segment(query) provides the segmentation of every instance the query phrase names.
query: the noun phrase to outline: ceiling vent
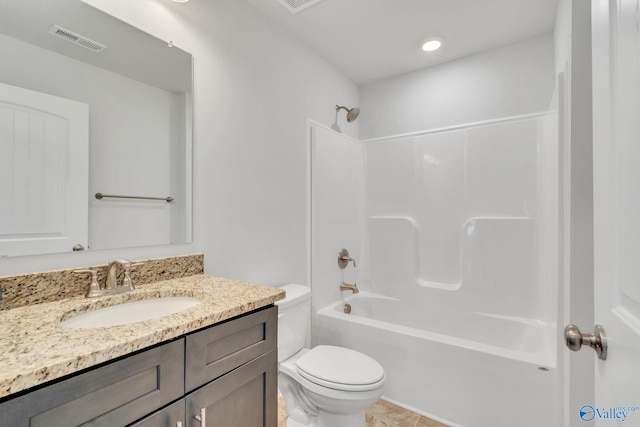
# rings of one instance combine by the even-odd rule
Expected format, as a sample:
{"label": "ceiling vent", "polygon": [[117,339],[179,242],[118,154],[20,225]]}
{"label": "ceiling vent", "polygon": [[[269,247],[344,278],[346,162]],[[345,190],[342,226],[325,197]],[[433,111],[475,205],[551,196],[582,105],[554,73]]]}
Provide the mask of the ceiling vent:
{"label": "ceiling vent", "polygon": [[280,3],[288,10],[292,13],[297,13],[305,9],[318,3],[323,0],[279,0]]}
{"label": "ceiling vent", "polygon": [[107,46],[83,36],[61,27],[55,24],[48,32],[49,34],[59,38],[66,41],[70,42],[95,52],[100,52],[108,47]]}

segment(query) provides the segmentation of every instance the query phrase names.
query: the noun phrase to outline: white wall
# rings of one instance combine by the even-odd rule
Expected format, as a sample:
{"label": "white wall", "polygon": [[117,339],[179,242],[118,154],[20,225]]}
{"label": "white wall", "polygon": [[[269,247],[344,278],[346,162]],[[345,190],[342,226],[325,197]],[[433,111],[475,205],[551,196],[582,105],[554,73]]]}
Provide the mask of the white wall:
{"label": "white wall", "polygon": [[[196,1],[180,4],[162,0],[90,0],[88,2],[164,40],[172,40],[174,44],[194,55],[195,112],[194,133],[194,243],[190,245],[152,247],[45,256],[0,258],[0,275],[85,265],[121,257],[136,259],[200,252],[205,253],[205,269],[207,273],[270,284],[307,281],[307,262],[306,127],[308,118],[327,125],[334,122],[336,104],[358,105],[358,91],[355,85],[316,55],[296,42],[289,34],[278,28],[246,2],[234,0]],[[341,117],[340,125],[346,134],[357,136],[357,124],[346,124]]]}
{"label": "white wall", "polygon": [[172,138],[171,125],[174,121],[179,99],[178,95],[114,75],[120,82],[111,86],[96,81],[95,87],[101,87],[90,104],[91,127],[90,131],[89,240],[91,249],[98,249],[166,244],[170,243],[170,204],[162,201],[152,201],[109,199],[95,200],[94,193],[158,197],[172,196],[168,172],[172,167],[171,152],[180,139]]}
{"label": "white wall", "polygon": [[422,70],[388,79],[361,87],[360,100],[361,111],[360,138],[365,139],[395,135],[525,114],[535,112],[547,111],[550,105],[554,86],[554,51],[552,35],[544,35]]}

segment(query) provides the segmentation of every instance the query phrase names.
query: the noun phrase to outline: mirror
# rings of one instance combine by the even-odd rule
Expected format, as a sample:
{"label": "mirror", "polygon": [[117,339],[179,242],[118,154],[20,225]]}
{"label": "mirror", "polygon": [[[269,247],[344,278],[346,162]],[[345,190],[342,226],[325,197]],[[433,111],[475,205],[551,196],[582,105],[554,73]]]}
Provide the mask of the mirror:
{"label": "mirror", "polygon": [[[139,30],[78,0],[3,0],[0,8],[0,120],[0,255],[27,255],[87,249],[108,249],[139,246],[187,243],[191,241],[192,59],[189,53]],[[96,198],[96,193],[142,198]]]}

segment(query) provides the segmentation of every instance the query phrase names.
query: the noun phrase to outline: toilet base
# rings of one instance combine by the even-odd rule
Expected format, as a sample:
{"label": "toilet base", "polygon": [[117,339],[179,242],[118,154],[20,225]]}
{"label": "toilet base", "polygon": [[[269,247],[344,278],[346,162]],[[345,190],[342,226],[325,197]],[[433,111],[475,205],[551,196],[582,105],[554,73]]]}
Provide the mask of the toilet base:
{"label": "toilet base", "polygon": [[281,372],[278,377],[279,389],[284,397],[287,411],[287,427],[366,427],[366,408],[375,402],[383,394],[381,389],[370,393],[366,393],[368,398],[363,399],[361,394],[358,400],[338,400],[320,395],[302,387],[296,380]]}

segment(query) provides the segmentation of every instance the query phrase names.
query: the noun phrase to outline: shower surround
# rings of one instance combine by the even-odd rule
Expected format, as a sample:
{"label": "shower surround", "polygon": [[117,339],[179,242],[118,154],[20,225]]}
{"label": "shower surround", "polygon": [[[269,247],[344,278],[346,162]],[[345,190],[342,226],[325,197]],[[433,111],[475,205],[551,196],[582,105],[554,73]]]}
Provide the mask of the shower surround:
{"label": "shower surround", "polygon": [[[348,138],[316,124],[310,124],[311,261],[314,314],[314,344],[326,343],[355,348],[381,361],[388,373],[385,398],[450,424],[475,427],[554,425],[557,419],[556,392],[558,382],[556,334],[557,302],[557,221],[558,169],[557,114],[544,113],[360,142]],[[337,267],[336,256],[343,246],[359,262],[342,270]],[[357,282],[362,293],[355,296],[339,291],[340,282]],[[348,315],[341,310],[347,301],[353,312]]]}

